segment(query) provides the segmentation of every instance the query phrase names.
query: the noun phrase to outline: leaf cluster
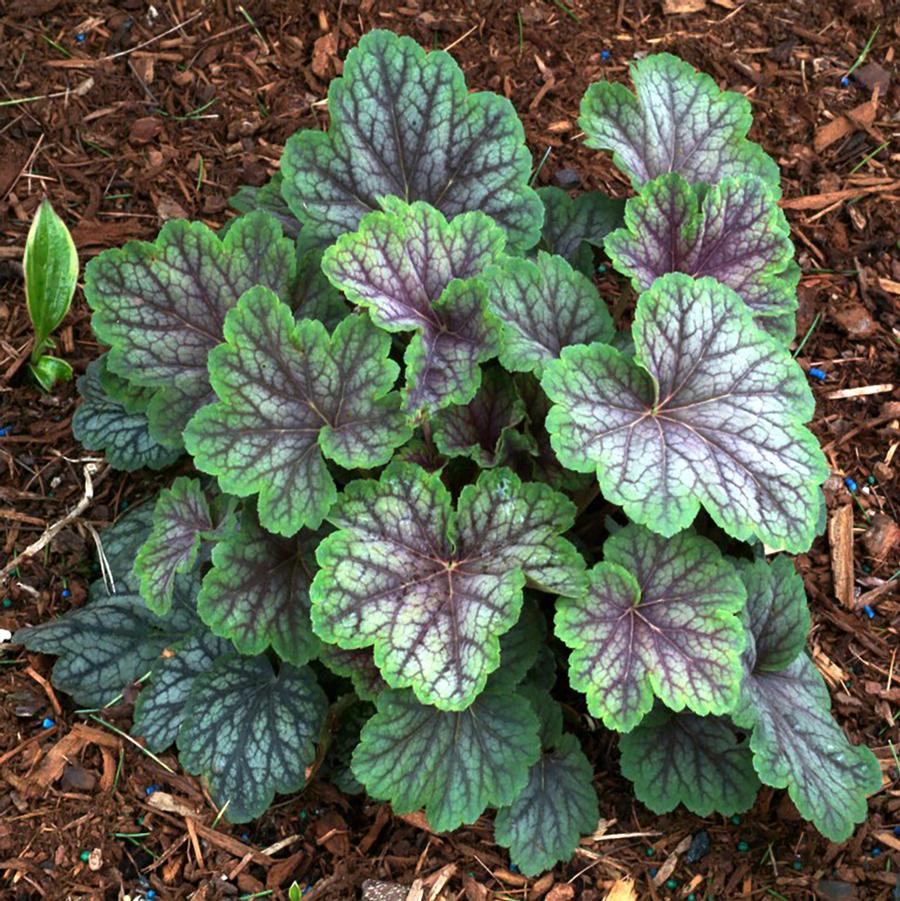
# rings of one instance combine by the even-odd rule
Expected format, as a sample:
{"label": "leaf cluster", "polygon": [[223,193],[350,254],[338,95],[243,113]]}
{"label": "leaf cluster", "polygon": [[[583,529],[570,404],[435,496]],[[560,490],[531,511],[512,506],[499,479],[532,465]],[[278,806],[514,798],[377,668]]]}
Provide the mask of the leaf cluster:
{"label": "leaf cluster", "polygon": [[[401,813],[422,809],[435,830],[450,830],[496,808],[495,835],[527,875],[567,858],[598,818],[595,772],[556,696],[575,688],[602,725],[620,734],[621,767],[641,800],[657,812],[682,804],[701,815],[749,809],[761,782],[788,790],[802,814],[833,840],[848,836],[880,781],[872,752],[851,746],[828,713],[828,695],[804,647],[809,624],[802,582],[784,554],[767,563],[763,551],[806,551],[819,528],[827,466],[809,429],[814,400],[790,353],[798,274],[779,197],[777,166],[748,138],[749,104],[669,54],[648,57],[631,68],[636,92],[603,82],[587,90],[580,120],[590,146],[609,150],[638,193],[626,201],[531,187],[523,129],[508,100],[468,90],[453,58],[382,30],[364,36],[329,89],[330,128],[291,137],[278,175],[268,186],[236,196],[240,217],[218,235],[201,224],[167,223],[156,241],[105,252],[87,267],[86,288],[97,336],[111,348],[83,377],[75,434],[123,468],[166,467],[186,450],[199,474],[179,477],[153,503],[108,532],[107,555],[121,585],[113,596],[97,586],[87,607],[17,637],[29,647],[61,655],[54,674],[58,685],[97,705],[149,673],[136,710],[135,731],[156,748],[176,740],[185,767],[206,774],[214,798],[233,820],[260,814],[276,792],[293,791],[320,769],[349,791],[363,788]],[[619,330],[592,278],[599,246],[638,294],[632,327]]]}

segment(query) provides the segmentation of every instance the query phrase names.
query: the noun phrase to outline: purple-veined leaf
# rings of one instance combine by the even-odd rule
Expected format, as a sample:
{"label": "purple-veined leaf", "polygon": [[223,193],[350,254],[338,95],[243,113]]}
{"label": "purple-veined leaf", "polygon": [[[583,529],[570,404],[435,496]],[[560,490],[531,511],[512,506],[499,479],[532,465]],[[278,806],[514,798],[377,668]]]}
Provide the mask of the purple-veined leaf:
{"label": "purple-veined leaf", "polygon": [[546,363],[558,357],[562,349],[568,345],[607,341],[613,336],[614,329],[610,315],[591,280],[573,268],[564,258],[540,251],[536,261],[508,257],[490,273],[490,308],[503,325],[499,358],[502,365],[510,371],[527,371],[539,373]]}
{"label": "purple-veined leaf", "polygon": [[829,470],[814,435],[803,426],[813,415],[814,401],[801,369],[778,343],[755,326],[748,308],[733,291],[710,278],[695,279],[678,273],[662,276],[639,298],[633,329],[637,353],[633,360],[602,344],[564,348],[561,359],[548,363],[541,385],[554,404],[546,421],[554,449],[563,466],[583,472],[595,470],[605,498],[621,505],[630,518],[668,536],[692,523],[701,503],[724,530],[741,541],[755,535],[772,548],[805,551],[814,537],[819,508],[819,488]]}
{"label": "purple-veined leaf", "polygon": [[509,434],[525,417],[524,405],[518,395],[514,381],[503,371],[495,368],[485,371],[479,391],[468,404],[449,407],[439,411],[432,419],[433,439],[438,450],[448,457],[468,456],[483,468],[490,468],[504,461],[506,444]]}
{"label": "purple-veined leaf", "polygon": [[713,543],[687,530],[668,540],[633,523],[610,536],[604,544],[604,561],[589,571],[589,589],[579,598],[559,598],[554,632],[572,651],[569,660],[570,684],[586,694],[589,711],[613,729],[628,733],[652,707],[654,695],[676,712],[686,708],[698,714],[727,713],[737,700],[741,675],[740,657],[745,639],[739,613],[747,597],[741,580]]}
{"label": "purple-veined leaf", "polygon": [[357,232],[343,236],[323,254],[323,269],[334,285],[344,291],[351,302],[367,307],[375,324],[391,332],[416,331],[406,353],[406,408],[413,413],[426,409],[432,411],[451,404],[466,404],[477,391],[480,377],[479,364],[497,354],[497,325],[487,311],[487,282],[477,277],[500,259],[504,245],[504,233],[482,213],[468,213],[449,222],[438,210],[420,202],[408,205],[393,198],[385,198],[386,211],[372,213],[363,220]]}
{"label": "purple-veined leaf", "polygon": [[500,656],[501,666],[491,675],[489,684],[494,687],[502,687],[515,688],[521,684],[537,661],[547,635],[547,623],[536,596],[526,593],[519,619],[513,627],[500,637]]}
{"label": "purple-veined leaf", "polygon": [[537,378],[529,373],[518,373],[515,377],[518,392],[526,407],[526,425],[524,433],[513,433],[509,436],[510,454],[510,466],[526,480],[545,481],[556,489],[571,495],[597,485],[593,474],[580,473],[564,468],[560,463],[552,447],[549,433],[546,428],[546,420],[550,407],[550,403]]}
{"label": "purple-veined leaf", "polygon": [[592,83],[582,100],[579,124],[585,133],[587,146],[612,151],[616,166],[630,177],[635,189],[663,174],[676,171],[692,183],[713,184],[731,176],[747,174],[760,176],[775,192],[779,191],[778,166],[759,146],[745,138],[753,120],[750,102],[738,93],[720,90],[712,78],[695,70],[690,64],[670,54],[661,53],[632,62],[630,69],[637,96],[623,85],[605,82]]}
{"label": "purple-veined leaf", "polygon": [[272,803],[275,793],[295,792],[306,784],[306,767],[313,762],[316,742],[329,705],[309,668],[295,668],[285,663],[276,674],[266,656],[244,657],[234,654],[218,659],[210,669],[195,678],[177,740],[180,763],[188,772],[205,774],[213,799],[221,807],[228,803],[225,815],[232,823],[245,822],[260,816]]}
{"label": "purple-veined leaf", "polygon": [[390,336],[374,328],[365,316],[349,316],[329,335],[322,322],[303,319],[296,323],[289,307],[263,287],[248,291],[225,319],[225,343],[210,353],[210,378],[219,400],[196,413],[185,433],[185,440],[198,468],[215,476],[224,491],[242,498],[259,493],[259,518],[263,528],[288,537],[303,527],[318,528],[338,494],[324,457],[348,468],[377,466],[387,462],[393,450],[407,439],[411,432],[399,410],[400,396],[390,391],[399,369],[388,357]]}
{"label": "purple-veined leaf", "polygon": [[168,647],[153,669],[150,684],[142,689],[135,706],[132,733],[144,739],[152,751],[161,752],[174,743],[185,716],[185,708],[197,677],[209,670],[218,658],[234,652],[228,642],[213,635],[201,625],[197,632],[172,647]]}
{"label": "purple-veined leaf", "polygon": [[561,188],[549,186],[536,189],[544,206],[544,219],[540,247],[548,252],[562,256],[575,268],[590,278],[593,274],[593,254],[591,246],[602,247],[605,236],[622,224],[625,201],[608,197],[597,190],[578,194],[573,198]]}
{"label": "purple-veined leaf", "polygon": [[229,639],[240,653],[249,655],[263,653],[269,646],[283,660],[298,667],[318,655],[320,643],[313,633],[309,616],[309,588],[316,569],[314,550],[322,534],[303,530],[291,539],[271,534],[259,526],[255,516],[247,512],[242,518],[240,530],[233,532],[212,549],[212,569],[205,575],[197,601],[198,614],[215,634]]}
{"label": "purple-veined leaf", "polygon": [[100,340],[110,345],[108,368],[136,385],[157,389],[148,409],[151,436],[174,449],[182,446],[182,429],[196,410],[214,398],[208,381],[207,360],[210,350],[222,341],[223,319],[244,292],[257,284],[285,295],[295,275],[294,249],[290,241],[282,236],[279,223],[260,211],[240,218],[222,239],[200,222],[167,221],[154,243],[130,242],[122,248],[105,251],[88,264],[85,271],[85,295],[94,312],[92,327]]}
{"label": "purple-veined leaf", "polygon": [[[244,214],[259,210],[269,214],[278,220],[286,236],[295,240],[301,231],[301,224],[292,213],[281,193],[283,176],[280,171],[275,173],[269,181],[261,187],[241,186],[228,202],[230,206],[238,212]],[[231,227],[236,220],[231,220],[226,227]]]}
{"label": "purple-veined leaf", "polygon": [[[77,388],[82,400],[72,419],[73,434],[88,450],[104,452],[110,465],[117,470],[132,471],[145,467],[156,470],[165,468],[175,462],[181,454],[181,450],[165,447],[151,437],[146,412],[148,401],[131,389],[128,383],[106,370],[106,354],[89,364],[86,373],[77,380]],[[121,389],[114,394],[106,385]]]}
{"label": "purple-veined leaf", "polygon": [[304,238],[327,244],[342,234],[355,230],[364,215],[379,206],[381,197],[393,195],[407,201],[423,200],[439,208],[448,218],[477,209],[499,222],[515,246],[524,249],[538,242],[542,213],[539,197],[528,185],[532,160],[524,140],[524,130],[510,101],[489,92],[468,93],[461,69],[449,54],[438,50],[427,53],[414,41],[380,29],[366,34],[346,57],[342,76],[329,85],[328,106],[331,121],[328,132],[301,131],[288,140],[282,162],[283,195],[304,228]]}
{"label": "purple-veined leaf", "polygon": [[157,497],[153,517],[153,527],[147,539],[138,552],[134,569],[140,581],[140,592],[149,609],[161,616],[166,614],[171,606],[176,577],[189,572],[194,568],[203,540],[215,541],[232,527],[234,503],[223,497],[214,498],[212,505],[200,480],[179,476],[169,489],[163,489]]}
{"label": "purple-veined leaf", "polygon": [[739,727],[753,730],[750,741],[755,769],[765,784],[786,789],[801,815],[833,842],[845,841],[867,814],[866,797],[882,788],[881,769],[877,759],[867,747],[851,745],[830,714],[830,698],[826,684],[803,647],[809,621],[802,581],[788,559],[771,567],[761,561],[738,569],[748,591],[745,619],[750,640],[743,657],[744,673],[740,700],[731,717]]}
{"label": "purple-veined leaf", "polygon": [[321,267],[322,257],[321,251],[303,251],[298,248],[297,265],[297,276],[290,294],[287,300],[297,319],[304,318],[319,320],[330,333],[350,312],[350,308],[340,291],[330,282]]}
{"label": "purple-veined leaf", "polygon": [[151,508],[147,506],[130,512],[113,526],[101,532],[109,579],[116,585],[112,594],[101,579],[91,586],[88,603],[55,619],[16,631],[13,641],[37,652],[58,655],[53,670],[53,685],[73,696],[78,704],[85,707],[102,707],[119,697],[131,683],[143,678],[157,666],[163,652],[196,634],[200,624],[193,609],[197,583],[192,577],[181,578],[176,586],[172,607],[166,617],[158,617],[147,608],[137,590],[137,578],[132,572],[133,561],[151,528]]}
{"label": "purple-veined leaf", "polygon": [[538,761],[530,768],[527,785],[510,805],[499,809],[495,818],[494,830],[497,843],[509,849],[511,860],[525,876],[535,876],[572,857],[582,835],[592,833],[597,826],[599,815],[597,795],[593,785],[593,769],[574,735],[566,734],[561,736],[552,748],[544,751]]}
{"label": "purple-veined leaf", "polygon": [[680,803],[698,816],[706,817],[715,812],[728,816],[748,810],[754,803],[760,784],[754,769],[748,741],[739,739],[735,729],[726,717],[714,716],[701,717],[689,712],[676,713],[658,704],[634,730],[619,739],[622,774],[632,781],[638,799],[657,814],[668,813]]}
{"label": "purple-veined leaf", "polygon": [[311,588],[313,627],[321,639],[351,650],[374,645],[375,660],[386,681],[394,688],[411,686],[421,702],[456,711],[470,705],[500,662],[500,636],[511,628],[519,617],[526,579],[540,590],[571,594],[583,589],[583,560],[561,534],[573,524],[574,505],[545,485],[524,484],[506,468],[488,470],[462,491],[455,511],[441,479],[411,464],[392,463],[379,479],[350,482],[329,519],[341,530],[325,538],[316,550],[320,568]]}
{"label": "purple-veined leaf", "polygon": [[333,673],[350,679],[358,696],[365,701],[374,701],[377,696],[388,687],[375,663],[372,648],[363,648],[352,650],[346,650],[332,644],[322,644],[318,659]]}
{"label": "purple-veined leaf", "polygon": [[420,704],[412,691],[383,691],[376,700],[377,713],[363,728],[360,741],[352,760],[352,770],[371,796],[389,801],[398,816],[423,808],[434,832],[448,831],[476,820],[487,807],[509,805],[527,785],[529,768],[539,757],[538,721],[529,703],[514,692],[488,688],[464,711],[447,711]]}
{"label": "purple-veined leaf", "polygon": [[696,188],[675,172],[646,184],[638,196],[630,199],[625,207],[625,227],[608,235],[604,246],[618,271],[630,276],[637,292],[648,289],[655,279],[669,272],[682,272],[695,277],[711,276],[736,291],[753,312],[757,325],[786,342],[794,335],[793,317],[797,306],[796,289],[800,272],[794,261],[789,225],[769,187],[757,177],[728,178],[707,189]]}

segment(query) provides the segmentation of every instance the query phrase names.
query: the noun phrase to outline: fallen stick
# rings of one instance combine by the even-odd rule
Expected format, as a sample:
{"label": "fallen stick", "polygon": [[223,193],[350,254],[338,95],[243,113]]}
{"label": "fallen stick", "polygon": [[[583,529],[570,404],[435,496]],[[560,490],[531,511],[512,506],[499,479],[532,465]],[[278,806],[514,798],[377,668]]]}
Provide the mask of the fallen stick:
{"label": "fallen stick", "polygon": [[[89,463],[84,466],[84,476],[85,484],[82,496],[76,505],[62,518],[48,527],[40,537],[23,551],[7,563],[0,572],[0,584],[4,584],[10,573],[16,569],[20,563],[38,553],[55,538],[60,531],[80,516],[87,508],[93,499],[94,493],[94,484],[92,477],[98,470],[97,464]],[[109,470],[106,468],[99,473],[97,480],[98,484]]]}

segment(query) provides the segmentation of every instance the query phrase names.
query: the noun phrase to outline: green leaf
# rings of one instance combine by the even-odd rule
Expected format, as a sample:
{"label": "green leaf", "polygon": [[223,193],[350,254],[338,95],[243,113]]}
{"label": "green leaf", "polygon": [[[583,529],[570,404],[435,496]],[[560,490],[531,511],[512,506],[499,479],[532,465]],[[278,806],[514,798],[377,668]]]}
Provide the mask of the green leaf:
{"label": "green leaf", "polygon": [[805,650],[811,622],[803,579],[797,572],[792,558],[780,554],[769,563],[759,560],[752,563],[742,560],[733,561],[746,587],[749,600],[744,612],[746,627],[752,637],[756,660],[755,667],[760,670],[773,671],[784,669]]}
{"label": "green leaf", "polygon": [[334,674],[350,679],[359,698],[366,701],[373,701],[388,687],[375,663],[371,648],[348,650],[329,644],[322,644],[318,659]]}
{"label": "green leaf", "polygon": [[450,55],[442,51],[425,52],[415,41],[378,29],[363,36],[344,61],[343,76],[331,81],[328,93],[329,131],[303,130],[288,140],[282,162],[284,197],[303,226],[305,239],[327,244],[342,234],[355,230],[364,214],[379,207],[380,198],[393,194],[407,201],[425,200],[449,218],[476,209],[493,218],[508,234],[512,244],[525,249],[538,241],[541,219],[541,201],[528,185],[532,160],[524,140],[524,130],[510,101],[488,92],[468,93],[462,71]]}
{"label": "green leaf", "polygon": [[635,189],[667,172],[677,172],[691,183],[715,184],[727,177],[748,174],[759,176],[775,191],[780,191],[778,165],[757,145],[745,138],[753,120],[750,102],[742,94],[720,90],[714,80],[673,55],[660,53],[632,62],[630,70],[637,97],[623,85],[603,81],[590,85],[582,101],[579,125],[585,133],[587,146],[613,151],[616,167],[629,176]]}
{"label": "green leaf", "polygon": [[499,809],[495,819],[495,838],[498,844],[510,849],[511,860],[525,876],[535,876],[572,857],[582,835],[592,833],[597,826],[599,815],[597,796],[592,784],[593,771],[576,738],[568,734],[562,736],[555,748],[544,753],[530,771],[527,785],[510,806]]}
{"label": "green leaf", "polygon": [[540,245],[542,249],[563,257],[576,269],[590,278],[594,273],[592,246],[602,247],[604,239],[609,232],[621,226],[625,205],[625,200],[610,198],[598,191],[590,191],[579,194],[574,198],[560,188],[550,186],[536,189],[544,206],[544,221]]}
{"label": "green leaf", "polygon": [[350,308],[341,292],[329,280],[322,269],[322,251],[305,251],[298,241],[297,275],[288,300],[296,319],[305,318],[319,320],[331,333],[339,323],[350,314]]}
{"label": "green leaf", "polygon": [[135,562],[135,571],[140,580],[140,592],[150,610],[162,617],[169,611],[177,575],[191,572],[196,563],[202,540],[213,535],[217,526],[204,490],[199,480],[186,477],[178,477],[170,488],[162,490],[157,497],[154,511],[152,531],[138,553]]}
{"label": "green leaf", "polygon": [[276,793],[287,794],[298,790],[306,784],[306,768],[313,762],[316,742],[327,710],[327,701],[309,668],[296,669],[285,663],[276,675],[266,657],[243,657],[232,655],[220,659],[208,670],[195,678],[178,737],[180,763],[188,772],[204,774],[208,781],[213,799],[221,808],[227,803],[226,818],[235,823],[246,822],[259,816],[270,806]]}
{"label": "green leaf", "polygon": [[489,369],[484,372],[481,386],[475,396],[468,404],[449,407],[439,411],[432,419],[433,439],[440,452],[448,457],[468,456],[482,468],[490,468],[503,461],[510,432],[521,422],[525,414],[524,406],[510,377],[499,369]]}
{"label": "green leaf", "polygon": [[257,288],[244,295],[224,323],[225,342],[210,354],[210,380],[220,400],[198,412],[185,431],[185,442],[199,469],[216,476],[223,491],[243,498],[259,493],[259,519],[264,528],[288,537],[304,527],[318,528],[336,497],[336,489],[324,458],[350,469],[383,465],[412,432],[399,411],[400,397],[390,391],[399,367],[388,359],[391,340],[363,317],[351,316],[340,323],[330,337],[323,324],[312,320],[295,321],[289,308],[265,288]]}
{"label": "green leaf", "polygon": [[73,370],[70,364],[60,358],[50,355],[43,355],[35,362],[28,364],[28,371],[45,392],[50,392],[59,381],[71,381],[73,375]]}
{"label": "green leaf", "polygon": [[480,381],[479,363],[497,355],[497,325],[487,311],[487,282],[479,277],[489,266],[500,260],[505,241],[503,231],[482,213],[468,213],[448,222],[438,210],[420,202],[409,205],[392,198],[385,198],[386,211],[368,214],[355,233],[345,235],[324,253],[322,268],[334,285],[344,291],[350,301],[367,308],[375,324],[390,332],[416,331],[406,351],[406,409],[412,413],[470,401]]}
{"label": "green leaf", "polygon": [[609,341],[614,333],[612,320],[593,283],[585,276],[574,269],[560,256],[553,256],[541,251],[535,261],[508,257],[492,271],[490,282],[490,308],[503,325],[500,362],[507,370],[540,373],[546,363],[559,357],[561,350],[569,345]]}
{"label": "green leaf", "polygon": [[816,439],[802,424],[813,416],[814,400],[802,371],[780,344],[754,326],[748,308],[733,291],[709,278],[697,279],[676,273],[663,276],[639,297],[633,332],[637,349],[634,360],[602,344],[564,348],[561,359],[548,364],[541,385],[554,404],[546,420],[554,449],[562,465],[580,472],[596,471],[603,497],[622,506],[629,517],[662,534],[671,536],[691,523],[702,504],[720,527],[740,541],[756,536],[771,547],[804,552],[814,537],[819,507],[818,488],[830,472]]}
{"label": "green leaf", "polygon": [[419,704],[411,691],[385,691],[376,699],[377,713],[362,729],[361,740],[351,760],[353,772],[372,797],[389,801],[398,815],[424,808],[430,827],[437,832],[449,831],[476,820],[487,807],[509,805],[522,791],[528,780],[528,768],[539,758],[538,721],[527,700],[513,693],[488,689],[478,696],[468,709],[453,713]]}
{"label": "green leaf", "polygon": [[[867,814],[866,797],[882,789],[881,767],[869,748],[851,745],[831,716],[829,694],[825,682],[799,642],[805,636],[809,620],[798,584],[800,577],[790,572],[791,562],[770,567],[760,562],[740,570],[749,594],[745,617],[751,640],[743,657],[744,675],[739,703],[731,716],[739,727],[753,730],[750,741],[754,766],[764,784],[786,789],[801,815],[833,842],[842,842],[851,835],[855,824],[863,822]],[[795,658],[784,665],[794,652]]]}
{"label": "green leaf", "polygon": [[83,400],[72,418],[72,430],[75,438],[89,450],[105,452],[109,464],[116,469],[132,471],[145,467],[158,470],[170,465],[181,456],[181,451],[164,447],[150,436],[147,417],[144,412],[130,412],[105,390],[102,383],[106,372],[105,355],[90,363],[85,374],[77,380],[77,389]]}
{"label": "green leaf", "polygon": [[74,243],[66,225],[53,209],[49,201],[44,199],[38,209],[27,235],[23,261],[27,310],[34,330],[35,336],[30,362],[37,365],[36,376],[43,387],[45,377],[51,386],[58,378],[66,378],[51,364],[41,365],[40,360],[48,337],[61,323],[69,309],[77,283],[78,271],[78,257]]}
{"label": "green leaf", "polygon": [[322,535],[304,530],[293,538],[285,539],[263,530],[251,513],[245,513],[240,528],[218,543],[212,550],[212,567],[204,578],[197,604],[200,617],[216,634],[231,640],[235,648],[242,654],[258,654],[271,647],[280,658],[296,666],[306,663],[317,655],[321,644],[311,630],[309,588],[316,569],[314,551]]}
{"label": "green leaf", "polygon": [[693,186],[675,172],[645,185],[638,196],[627,201],[624,227],[608,235],[604,246],[616,269],[631,278],[638,293],[650,287],[656,278],[670,272],[683,272],[694,277],[711,276],[734,290],[750,308],[758,326],[786,343],[794,336],[794,314],[798,304],[796,294],[800,271],[793,259],[794,251],[788,223],[769,187],[760,179],[746,176],[727,178],[710,188]]}
{"label": "green leaf", "polygon": [[753,805],[760,784],[753,767],[748,741],[739,741],[733,725],[724,717],[712,716],[700,717],[688,712],[676,713],[658,704],[634,730],[619,739],[622,773],[633,782],[638,799],[657,814],[668,813],[680,803],[697,816],[706,817],[715,812],[726,816],[746,811]]}
{"label": "green leaf", "polygon": [[130,242],[120,249],[106,250],[87,265],[85,275],[85,295],[94,312],[92,323],[97,338],[109,345],[109,369],[137,385],[156,389],[148,411],[151,435],[172,448],[182,447],[182,430],[196,410],[213,399],[206,363],[211,350],[222,341],[225,316],[245,291],[258,284],[286,297],[295,274],[295,251],[275,220],[260,211],[240,218],[222,239],[200,222],[168,221],[154,243]]}
{"label": "green leaf", "polygon": [[604,544],[604,561],[589,571],[590,587],[579,599],[559,599],[554,632],[572,651],[568,664],[571,685],[586,694],[589,711],[609,727],[626,733],[635,727],[652,706],[654,695],[676,712],[686,707],[697,714],[727,713],[737,700],[741,676],[740,655],[746,639],[738,616],[747,598],[740,578],[713,543],[688,531],[667,540],[633,523],[610,536]]}
{"label": "green leaf", "polygon": [[526,594],[519,619],[513,627],[500,638],[500,668],[493,673],[490,680],[492,686],[503,686],[514,688],[523,682],[531,669],[536,663],[547,636],[547,623],[536,596]]}
{"label": "green leaf", "polygon": [[196,633],[184,639],[167,651],[154,665],[150,684],[142,689],[135,706],[132,732],[144,739],[151,750],[160,753],[174,743],[185,716],[186,709],[196,678],[209,670],[217,659],[231,653],[231,644],[211,634],[201,626]]}
{"label": "green leaf", "polygon": [[544,591],[577,593],[583,585],[583,560],[561,534],[573,524],[574,506],[545,485],[524,484],[506,468],[483,472],[476,483],[462,489],[456,511],[440,478],[408,463],[391,463],[379,481],[361,480],[350,483],[329,518],[341,530],[323,539],[316,553],[321,568],[311,587],[313,627],[320,638],[349,650],[374,645],[376,664],[392,688],[412,687],[420,701],[448,710],[460,710],[471,704],[500,662],[499,639],[519,618],[525,581]]}
{"label": "green leaf", "polygon": [[[233,209],[244,214],[259,210],[269,214],[279,221],[285,235],[295,240],[300,233],[301,225],[291,212],[281,193],[283,178],[281,172],[276,172],[267,183],[260,187],[241,186],[228,202]],[[236,220],[232,220],[227,225],[232,226]]]}

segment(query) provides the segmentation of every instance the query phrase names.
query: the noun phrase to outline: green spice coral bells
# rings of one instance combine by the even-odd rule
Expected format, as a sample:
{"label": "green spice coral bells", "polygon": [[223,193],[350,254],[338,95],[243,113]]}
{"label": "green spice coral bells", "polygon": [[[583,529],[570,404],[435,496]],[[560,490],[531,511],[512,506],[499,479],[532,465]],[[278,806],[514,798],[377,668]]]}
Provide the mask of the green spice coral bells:
{"label": "green spice coral bells", "polygon": [[[587,89],[581,120],[590,145],[610,150],[639,193],[627,201],[529,187],[530,155],[512,105],[491,94],[469,92],[453,58],[380,30],[362,38],[329,90],[330,128],[291,137],[279,175],[262,189],[241,191],[234,204],[242,213],[222,236],[199,224],[169,223],[155,242],[105,252],[88,266],[86,288],[97,335],[111,350],[83,376],[75,433],[121,468],[166,467],[185,449],[197,468],[107,531],[104,543],[116,589],[97,583],[85,608],[16,636],[31,648],[59,655],[53,679],[81,703],[104,704],[150,672],[136,705],[134,729],[155,751],[176,743],[183,767],[205,776],[211,795],[233,822],[259,816],[277,794],[301,789],[311,768],[346,791],[364,790],[402,813],[423,810],[433,830],[453,830],[494,808],[495,837],[528,876],[568,859],[597,822],[604,775],[581,745],[581,728],[553,696],[567,678],[603,726],[620,734],[621,769],[650,810],[733,814],[751,808],[760,783],[786,789],[802,814],[834,841],[849,837],[881,779],[871,751],[850,745],[828,712],[828,693],[805,649],[809,621],[803,587],[789,557],[761,552],[807,551],[818,529],[827,466],[810,430],[814,400],[790,352],[798,272],[778,196],[778,167],[747,135],[750,105],[670,55],[650,56],[632,68],[637,93],[605,82]],[[633,328],[619,332],[591,277],[603,242],[613,265],[639,291]]]}

